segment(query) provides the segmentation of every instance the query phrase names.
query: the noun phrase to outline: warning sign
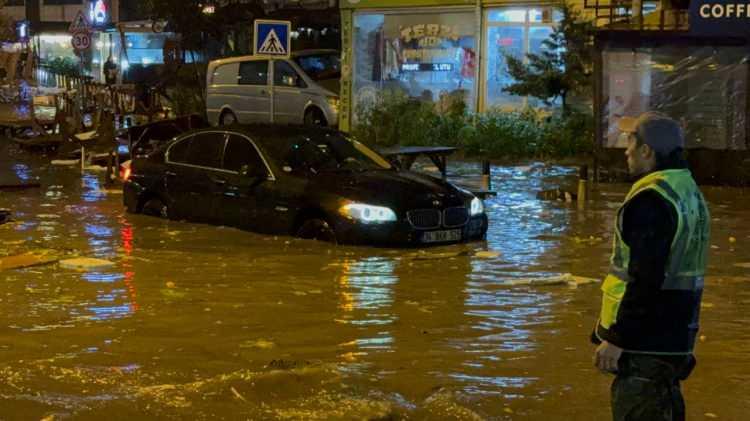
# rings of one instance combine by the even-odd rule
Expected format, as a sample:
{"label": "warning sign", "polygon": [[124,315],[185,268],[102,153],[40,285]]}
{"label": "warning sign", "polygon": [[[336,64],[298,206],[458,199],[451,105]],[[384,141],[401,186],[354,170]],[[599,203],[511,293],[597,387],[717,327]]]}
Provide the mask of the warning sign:
{"label": "warning sign", "polygon": [[88,20],[83,12],[79,10],[77,14],[71,23],[69,27],[69,33],[80,33],[91,32],[91,26]]}
{"label": "warning sign", "polygon": [[254,43],[254,54],[264,56],[288,58],[290,54],[290,35],[291,23],[286,21],[255,20]]}

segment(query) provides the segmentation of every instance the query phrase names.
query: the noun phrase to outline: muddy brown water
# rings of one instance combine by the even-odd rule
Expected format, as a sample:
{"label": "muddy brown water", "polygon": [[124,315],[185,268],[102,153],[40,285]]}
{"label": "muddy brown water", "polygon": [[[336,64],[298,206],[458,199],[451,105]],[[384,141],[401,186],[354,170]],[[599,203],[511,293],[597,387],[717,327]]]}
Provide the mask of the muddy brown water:
{"label": "muddy brown water", "polygon": [[[607,269],[613,214],[628,185],[597,185],[585,211],[572,204],[536,200],[539,189],[575,185],[576,168],[539,164],[492,168],[492,179],[499,196],[486,200],[491,225],[486,242],[412,250],[342,247],[286,237],[268,237],[228,228],[168,221],[123,212],[121,193],[103,190],[101,173],[50,166],[47,158],[11,150],[0,139],[0,183],[39,180],[42,188],[0,193],[0,207],[12,208],[15,222],[0,226],[0,256],[47,248],[61,255],[92,257],[112,261],[113,267],[88,271],[73,270],[54,264],[0,272],[0,420],[89,419],[279,419],[318,420],[393,419],[608,420],[610,378],[594,369],[588,337],[600,303],[599,285],[525,285],[526,279],[547,279],[566,274],[600,279]],[[747,190],[706,187],[713,217],[710,267],[702,313],[701,339],[697,348],[698,368],[684,386],[690,419],[744,420],[750,408],[748,382],[750,378],[750,233]],[[478,174],[477,164],[453,162],[448,168],[453,180]]]}

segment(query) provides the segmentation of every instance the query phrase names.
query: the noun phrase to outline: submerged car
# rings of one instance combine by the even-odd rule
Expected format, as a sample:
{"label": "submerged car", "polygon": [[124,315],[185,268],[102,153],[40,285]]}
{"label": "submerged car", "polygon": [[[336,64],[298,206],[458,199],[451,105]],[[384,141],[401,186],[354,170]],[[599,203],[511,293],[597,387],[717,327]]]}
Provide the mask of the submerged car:
{"label": "submerged car", "polygon": [[128,211],[184,220],[231,226],[259,233],[290,235],[339,243],[400,246],[453,243],[484,239],[489,224],[481,200],[469,192],[436,177],[400,169],[364,145],[333,129],[302,126],[253,125],[192,131],[175,138],[146,155],[134,158],[124,188],[124,203]]}

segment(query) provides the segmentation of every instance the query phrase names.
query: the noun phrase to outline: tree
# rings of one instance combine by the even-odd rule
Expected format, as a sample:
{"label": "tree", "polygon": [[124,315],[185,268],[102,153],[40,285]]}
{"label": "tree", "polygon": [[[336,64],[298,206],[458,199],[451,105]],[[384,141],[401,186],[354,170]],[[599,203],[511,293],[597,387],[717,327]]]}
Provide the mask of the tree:
{"label": "tree", "polygon": [[573,92],[585,93],[589,91],[592,84],[593,52],[593,42],[594,26],[592,22],[582,19],[579,12],[566,2],[562,4],[563,19],[546,40],[542,41],[543,51],[539,54],[526,54],[526,60],[505,54],[509,74],[515,79],[514,83],[502,90],[515,95],[536,97],[542,100],[546,105],[550,105],[559,98],[562,103],[563,114],[568,114],[568,95]]}
{"label": "tree", "polygon": [[13,25],[13,21],[10,17],[3,13],[3,9],[5,5],[6,1],[4,0],[0,0],[0,41],[11,40],[15,37],[15,29]]}

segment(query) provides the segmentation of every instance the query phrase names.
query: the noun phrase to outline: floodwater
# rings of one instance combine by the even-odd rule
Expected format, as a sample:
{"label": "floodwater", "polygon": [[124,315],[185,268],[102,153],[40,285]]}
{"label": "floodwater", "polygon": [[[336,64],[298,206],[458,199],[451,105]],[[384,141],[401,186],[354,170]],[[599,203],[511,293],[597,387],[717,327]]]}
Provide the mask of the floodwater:
{"label": "floodwater", "polygon": [[[78,419],[303,420],[404,419],[429,420],[608,420],[610,378],[592,367],[593,346],[587,340],[601,301],[598,285],[528,285],[528,279],[555,279],[567,273],[598,279],[606,272],[614,212],[628,185],[597,185],[585,211],[572,204],[536,200],[537,190],[575,185],[576,168],[539,164],[492,168],[492,179],[499,196],[486,200],[491,225],[486,242],[417,250],[400,250],[347,247],[285,237],[270,237],[219,227],[168,221],[123,212],[121,193],[104,189],[102,174],[49,166],[47,158],[11,151],[0,138],[0,184],[39,179],[42,188],[0,193],[0,207],[12,208],[15,222],[0,226],[0,256],[51,248],[57,254],[107,259],[115,265],[92,271],[76,271],[54,264],[0,272],[0,420]],[[712,211],[712,246],[697,355],[699,366],[684,386],[689,419],[744,420],[750,408],[747,385],[750,380],[750,233],[747,191],[730,188],[704,188]],[[453,177],[478,174],[478,165],[452,162],[448,167]]]}

